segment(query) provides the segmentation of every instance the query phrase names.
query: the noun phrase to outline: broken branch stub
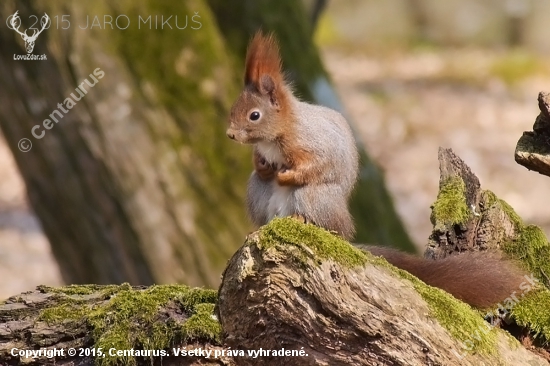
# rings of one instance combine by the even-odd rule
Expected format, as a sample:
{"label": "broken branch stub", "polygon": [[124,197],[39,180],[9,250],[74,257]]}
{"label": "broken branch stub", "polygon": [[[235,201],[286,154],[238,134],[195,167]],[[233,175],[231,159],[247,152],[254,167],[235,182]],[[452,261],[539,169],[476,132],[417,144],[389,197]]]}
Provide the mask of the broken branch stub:
{"label": "broken branch stub", "polygon": [[533,131],[525,131],[518,141],[515,152],[515,161],[526,168],[537,172],[543,175],[550,176],[550,93],[546,93],[540,92],[538,98],[538,103],[540,111],[533,126]]}
{"label": "broken branch stub", "polygon": [[440,148],[438,156],[440,165],[440,177],[439,192],[436,200],[432,206],[432,218],[433,230],[428,240],[428,245],[424,255],[426,258],[439,259],[465,251],[500,250],[504,243],[517,239],[520,223],[518,223],[519,218],[507,204],[495,196],[492,192],[482,189],[478,178],[465,163],[450,149]]}

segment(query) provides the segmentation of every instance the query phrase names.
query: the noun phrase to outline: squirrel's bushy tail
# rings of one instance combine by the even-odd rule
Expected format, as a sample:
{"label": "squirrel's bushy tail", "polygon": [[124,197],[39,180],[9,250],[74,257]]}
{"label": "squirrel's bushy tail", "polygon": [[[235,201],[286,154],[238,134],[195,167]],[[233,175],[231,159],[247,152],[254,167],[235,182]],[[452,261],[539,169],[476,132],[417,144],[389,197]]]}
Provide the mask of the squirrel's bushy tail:
{"label": "squirrel's bushy tail", "polygon": [[390,263],[414,275],[429,285],[442,289],[457,298],[477,308],[488,308],[495,305],[512,296],[521,297],[521,292],[526,290],[519,287],[523,282],[527,282],[524,272],[512,261],[503,259],[500,255],[486,252],[469,252],[437,260],[430,260],[389,248],[379,247],[361,246],[372,254],[384,257]]}

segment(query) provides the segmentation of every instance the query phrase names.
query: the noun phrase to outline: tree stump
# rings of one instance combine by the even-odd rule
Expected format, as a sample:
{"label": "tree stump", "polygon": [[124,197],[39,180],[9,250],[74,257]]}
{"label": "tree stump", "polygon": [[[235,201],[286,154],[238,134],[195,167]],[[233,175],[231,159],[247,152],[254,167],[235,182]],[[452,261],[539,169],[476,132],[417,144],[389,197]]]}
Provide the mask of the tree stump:
{"label": "tree stump", "polygon": [[481,189],[479,180],[466,164],[450,149],[440,148],[439,152],[440,174],[439,193],[436,201],[432,206],[431,220],[434,228],[429,238],[425,256],[427,258],[439,259],[466,251],[501,250],[503,244],[517,239],[520,234],[521,220],[509,205],[490,191]]}

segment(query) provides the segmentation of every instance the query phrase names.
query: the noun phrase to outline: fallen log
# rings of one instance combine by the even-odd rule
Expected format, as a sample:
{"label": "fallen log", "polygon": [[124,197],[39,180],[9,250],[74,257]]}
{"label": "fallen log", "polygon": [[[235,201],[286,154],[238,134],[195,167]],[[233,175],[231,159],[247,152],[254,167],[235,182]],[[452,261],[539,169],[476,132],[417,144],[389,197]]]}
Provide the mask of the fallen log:
{"label": "fallen log", "polygon": [[[391,266],[381,259],[370,255],[315,227],[304,227],[290,219],[277,220],[248,237],[247,242],[232,258],[225,272],[219,295],[219,314],[225,336],[224,341],[227,346],[249,349],[278,349],[303,350],[308,357],[269,357],[239,360],[239,365],[458,365],[520,365],[524,364],[543,365],[548,363],[520,347],[510,347],[511,337],[494,327],[478,340],[475,336],[487,328],[482,317],[467,306],[440,290],[428,287],[412,276]],[[463,343],[472,343],[475,353],[464,352]]]}
{"label": "fallen log", "polygon": [[210,358],[176,356],[177,351],[198,349],[221,350],[219,323],[212,316],[217,295],[214,290],[192,289],[183,285],[174,285],[143,287],[134,287],[124,284],[108,286],[89,285],[52,288],[41,286],[36,290],[11,297],[0,305],[0,365],[42,365],[46,364],[65,365],[149,365],[153,364],[172,365],[234,365],[230,357]]}

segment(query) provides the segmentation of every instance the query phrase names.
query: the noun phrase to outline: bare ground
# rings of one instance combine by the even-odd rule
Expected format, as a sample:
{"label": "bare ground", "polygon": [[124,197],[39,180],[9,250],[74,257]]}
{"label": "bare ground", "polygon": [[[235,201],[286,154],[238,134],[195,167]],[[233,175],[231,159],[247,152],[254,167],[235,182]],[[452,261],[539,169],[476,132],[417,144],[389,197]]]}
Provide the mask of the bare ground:
{"label": "bare ground", "polygon": [[[510,67],[501,60],[509,60],[508,55],[496,52],[470,50],[404,53],[373,56],[368,54],[326,50],[324,54],[325,61],[344,103],[371,155],[385,171],[387,182],[399,212],[414,241],[421,246],[431,231],[430,206],[437,194],[439,175],[437,157],[438,146],[453,148],[470,166],[480,179],[483,187],[491,190],[511,204],[526,221],[542,226],[546,232],[550,233],[550,211],[543,202],[550,193],[550,180],[515,164],[513,156],[515,145],[524,130],[530,130],[538,112],[536,98],[540,90],[550,91],[550,79],[548,71],[536,67],[536,62],[527,58],[527,63],[513,59]],[[5,141],[0,138],[0,299],[30,289],[39,284],[56,285],[62,282],[47,241],[26,200],[24,185]],[[518,76],[515,72],[522,67],[532,70]]]}

